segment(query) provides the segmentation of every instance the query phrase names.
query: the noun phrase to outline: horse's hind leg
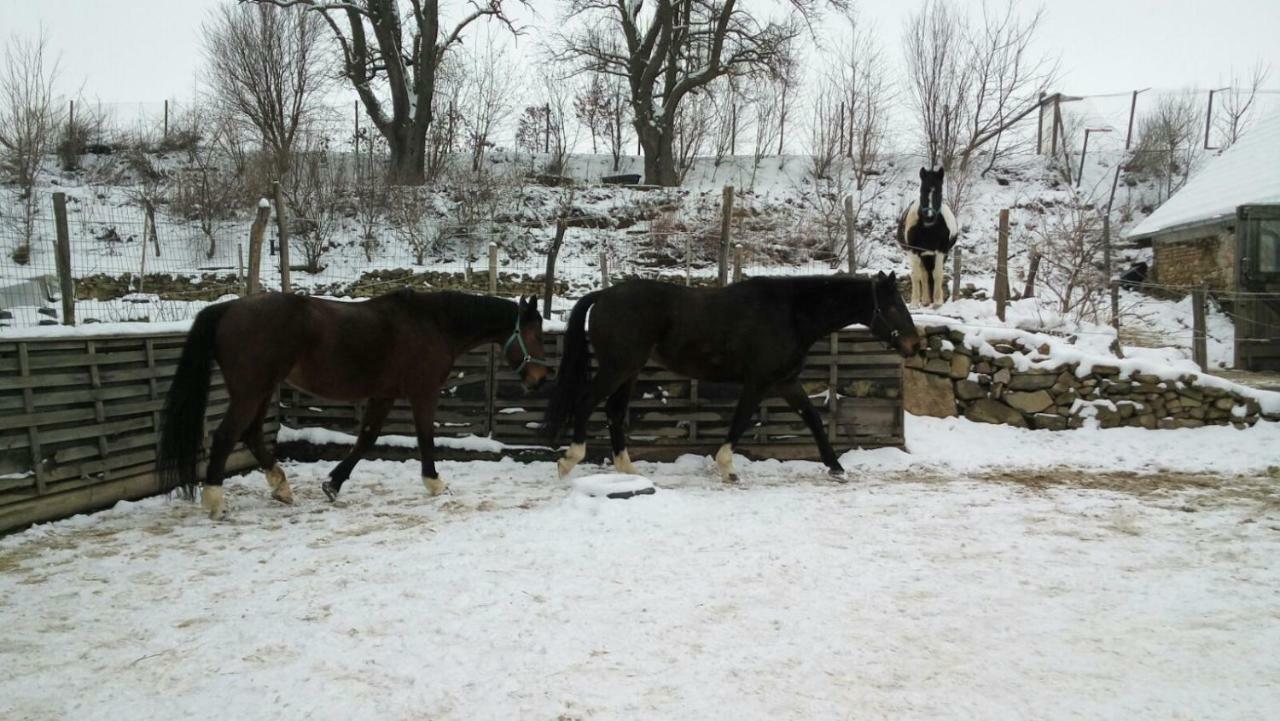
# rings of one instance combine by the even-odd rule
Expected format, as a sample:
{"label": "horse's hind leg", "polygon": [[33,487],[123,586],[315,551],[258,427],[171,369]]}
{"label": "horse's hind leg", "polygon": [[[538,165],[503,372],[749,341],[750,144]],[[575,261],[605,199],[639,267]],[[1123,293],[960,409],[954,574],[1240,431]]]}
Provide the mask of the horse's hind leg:
{"label": "horse's hind leg", "polygon": [[385,398],[369,399],[355,445],[349,453],[330,473],[330,479],[322,484],[322,490],[330,501],[336,500],[343,484],[349,477],[354,467],[370,449],[379,435],[383,424],[393,404],[393,399]]}
{"label": "horse's hind leg", "polygon": [[932,299],[934,308],[941,306],[944,300],[946,262],[947,258],[946,254],[940,253],[935,255],[932,273],[933,282]]}
{"label": "horse's hind leg", "polygon": [[557,463],[559,476],[563,478],[571,473],[574,467],[585,458],[585,449],[588,421],[591,413],[600,402],[609,397],[623,385],[626,379],[634,377],[639,370],[622,375],[615,370],[607,370],[602,367],[597,373],[587,394],[581,398],[575,410],[572,442],[565,454]]}
{"label": "horse's hind leg", "polygon": [[258,412],[241,438],[252,453],[264,472],[271,491],[272,498],[282,503],[292,504],[294,500],[291,488],[283,471],[276,461],[263,436],[263,423],[274,396],[270,396],[259,405]]}
{"label": "horse's hind leg", "polygon": [[745,431],[756,411],[762,399],[763,394],[759,390],[745,385],[730,425],[728,436],[725,443],[718,449],[715,459],[720,471],[722,479],[725,483],[732,483],[738,481],[738,476],[733,466],[733,448],[738,442]]}
{"label": "horse's hind leg", "polygon": [[911,259],[911,299],[910,304],[914,307],[920,307],[924,298],[924,287],[925,287],[923,263],[920,254],[913,251],[910,253]]}
{"label": "horse's hind leg", "polygon": [[610,395],[606,402],[606,412],[608,419],[614,465],[615,469],[623,473],[633,474],[638,472],[629,456],[626,446],[626,436],[627,414],[630,399],[636,382],[632,380],[623,384]]}
{"label": "horse's hind leg", "polygon": [[812,434],[818,447],[821,459],[833,475],[844,473],[843,469],[826,434],[821,418],[801,384],[798,380],[780,386],[779,393],[784,400],[799,414]]}
{"label": "horse's hind leg", "polygon": [[225,474],[225,463],[236,441],[241,438],[253,421],[261,405],[261,401],[233,396],[225,415],[213,436],[202,496],[202,505],[209,514],[211,519],[217,520],[223,518],[226,512],[222,485]]}

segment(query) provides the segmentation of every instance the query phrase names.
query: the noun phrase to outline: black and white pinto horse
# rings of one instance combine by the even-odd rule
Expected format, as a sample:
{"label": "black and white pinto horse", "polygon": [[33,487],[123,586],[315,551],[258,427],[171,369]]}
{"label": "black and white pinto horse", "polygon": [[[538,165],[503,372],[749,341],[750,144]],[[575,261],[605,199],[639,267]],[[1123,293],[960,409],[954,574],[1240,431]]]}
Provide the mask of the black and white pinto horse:
{"label": "black and white pinto horse", "polygon": [[911,305],[918,307],[929,305],[936,307],[943,302],[947,256],[956,243],[959,227],[951,210],[942,200],[944,169],[933,171],[921,167],[920,174],[921,184],[920,197],[908,206],[899,220],[897,231],[897,241],[911,256]]}

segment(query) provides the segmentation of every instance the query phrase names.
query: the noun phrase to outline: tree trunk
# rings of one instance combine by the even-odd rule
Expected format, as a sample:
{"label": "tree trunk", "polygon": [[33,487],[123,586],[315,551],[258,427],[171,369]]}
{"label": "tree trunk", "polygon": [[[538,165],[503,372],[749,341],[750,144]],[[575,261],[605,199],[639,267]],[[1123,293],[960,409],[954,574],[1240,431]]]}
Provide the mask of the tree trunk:
{"label": "tree trunk", "polygon": [[412,186],[423,185],[426,179],[425,162],[426,131],[425,126],[420,132],[412,125],[402,131],[385,135],[390,152],[390,164],[388,170],[388,179],[391,185],[408,185]]}
{"label": "tree trunk", "polygon": [[645,166],[645,184],[676,188],[680,183],[673,152],[674,136],[674,129],[670,124],[657,127],[641,128],[641,124],[637,121],[637,129],[644,156]]}

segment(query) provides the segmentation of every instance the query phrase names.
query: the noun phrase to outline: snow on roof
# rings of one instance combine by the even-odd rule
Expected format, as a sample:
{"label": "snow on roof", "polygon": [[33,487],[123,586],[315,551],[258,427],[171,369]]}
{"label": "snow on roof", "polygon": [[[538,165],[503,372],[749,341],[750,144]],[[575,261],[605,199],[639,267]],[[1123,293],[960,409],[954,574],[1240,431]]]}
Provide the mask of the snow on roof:
{"label": "snow on roof", "polygon": [[1150,215],[1131,229],[1125,236],[1132,238],[1147,236],[1176,227],[1202,223],[1234,216],[1237,206],[1249,204],[1280,203],[1280,113],[1276,113],[1259,122],[1234,145],[1210,162]]}

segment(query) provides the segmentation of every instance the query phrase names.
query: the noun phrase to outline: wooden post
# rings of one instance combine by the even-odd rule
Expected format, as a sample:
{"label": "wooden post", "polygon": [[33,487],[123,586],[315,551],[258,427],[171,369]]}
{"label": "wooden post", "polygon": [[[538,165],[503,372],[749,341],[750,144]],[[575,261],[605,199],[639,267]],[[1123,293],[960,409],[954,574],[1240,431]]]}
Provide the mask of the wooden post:
{"label": "wooden post", "polygon": [[240,285],[242,294],[247,295],[246,277],[245,275],[244,258],[243,245],[238,243],[237,242],[238,270],[237,276],[239,285]]}
{"label": "wooden post", "polygon": [[1043,91],[1039,95],[1039,101],[1037,106],[1038,114],[1037,137],[1036,152],[1037,156],[1042,154],[1043,138],[1043,125],[1044,107],[1046,95]]}
{"label": "wooden post", "polygon": [[1053,125],[1051,133],[1051,158],[1056,158],[1058,136],[1058,132],[1061,122],[1060,103],[1061,97],[1061,93],[1055,93],[1053,100],[1054,104]]}
{"label": "wooden post", "polygon": [[1083,176],[1088,145],[1089,138],[1091,131],[1090,129],[1086,129],[1082,146],[1082,150],[1079,171],[1076,180],[1076,187],[1079,187]]}
{"label": "wooden post", "polygon": [[289,251],[289,231],[286,213],[286,208],[280,182],[276,180],[273,185],[274,193],[276,218],[279,241],[279,260],[281,279],[281,292],[286,293],[291,293],[291,275]]}
{"label": "wooden post", "polygon": [[[62,321],[64,325],[75,325],[75,299],[68,225],[65,193],[56,191],[53,195],[56,231],[55,260],[60,289],[62,309]],[[142,247],[145,255],[145,239]]]}
{"label": "wooden post", "polygon": [[999,215],[999,229],[997,249],[997,262],[994,289],[997,316],[1001,321],[1005,320],[1009,291],[1007,270],[1008,252],[1009,209],[1001,209]]}
{"label": "wooden post", "polygon": [[140,264],[139,279],[137,288],[137,292],[141,294],[145,291],[145,280],[147,253],[147,236],[152,230],[153,226],[149,214],[144,220],[144,237],[140,247]]}
{"label": "wooden post", "polygon": [[730,232],[734,190],[733,186],[726,185],[723,190],[722,217],[719,252],[718,257],[718,280],[719,286],[724,287],[728,281],[728,252],[730,245]]}
{"label": "wooden post", "polygon": [[951,300],[956,300],[959,296],[961,284],[961,275],[962,263],[961,258],[962,252],[960,247],[953,247],[953,264],[952,279]]}
{"label": "wooden post", "polygon": [[743,263],[743,245],[739,243],[734,245],[734,261],[733,282],[741,282],[743,275],[742,267]]}
{"label": "wooden post", "polygon": [[606,289],[610,287],[610,283],[607,251],[602,247],[599,256],[599,263],[601,275],[602,288]]}
{"label": "wooden post", "polygon": [[251,295],[260,291],[260,275],[262,248],[266,227],[270,218],[271,208],[270,202],[265,198],[261,198],[258,204],[255,219],[251,226],[249,242],[249,252],[248,275],[246,289],[246,294]]}
{"label": "wooden post", "polygon": [[359,164],[360,134],[360,125],[359,121],[360,117],[360,100],[354,102],[354,111],[353,115],[354,121],[354,132],[353,136],[354,156],[355,165],[358,169]]}
{"label": "wooden post", "polygon": [[489,266],[488,283],[488,291],[490,295],[496,295],[498,290],[498,243],[490,242],[488,248],[488,262]]}
{"label": "wooden post", "polygon": [[1206,314],[1205,304],[1206,300],[1206,286],[1202,284],[1192,290],[1193,320],[1193,361],[1203,370],[1208,370],[1207,351]]}
{"label": "wooden post", "polygon": [[853,200],[851,195],[846,195],[844,199],[845,229],[847,257],[847,265],[849,274],[854,275],[857,270],[855,235],[853,205]]}
{"label": "wooden post", "polygon": [[564,220],[557,220],[556,229],[547,257],[544,279],[543,318],[550,318],[554,292],[555,272],[555,266],[560,249],[567,230],[567,226]]}
{"label": "wooden post", "polygon": [[[1103,217],[1103,258],[1104,272],[1108,282],[1110,301],[1110,322],[1116,334],[1111,350],[1120,358],[1124,357],[1119,338],[1120,334],[1119,311],[1119,286],[1113,275],[1110,230],[1110,212],[1111,204],[1109,200],[1107,210]],[[1119,174],[1119,167],[1117,167],[1116,176],[1117,179]],[[1113,182],[1112,199],[1114,198],[1114,184]]]}
{"label": "wooden post", "polygon": [[1034,297],[1035,293],[1035,282],[1041,260],[1041,256],[1039,252],[1032,250],[1030,255],[1029,264],[1026,281],[1022,298],[1029,298]]}
{"label": "wooden post", "polygon": [[166,98],[164,102],[163,123],[163,139],[167,142],[169,134],[169,102]]}
{"label": "wooden post", "polygon": [[693,258],[693,243],[691,235],[686,235],[685,246],[685,283],[687,287],[691,285],[691,273]]}
{"label": "wooden post", "polygon": [[1137,98],[1140,91],[1134,90],[1131,97],[1131,105],[1128,122],[1128,126],[1126,136],[1125,149],[1127,152],[1130,148],[1132,138],[1136,107]]}

